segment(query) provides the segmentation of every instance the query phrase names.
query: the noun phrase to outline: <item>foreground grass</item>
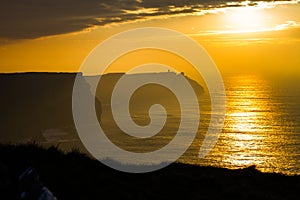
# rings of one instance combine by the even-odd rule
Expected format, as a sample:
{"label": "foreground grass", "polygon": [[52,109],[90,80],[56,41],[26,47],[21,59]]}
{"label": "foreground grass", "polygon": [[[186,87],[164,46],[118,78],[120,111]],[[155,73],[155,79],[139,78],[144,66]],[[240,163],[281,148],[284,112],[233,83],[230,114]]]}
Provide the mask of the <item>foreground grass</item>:
{"label": "foreground grass", "polygon": [[64,153],[53,147],[46,149],[34,144],[29,144],[25,145],[0,145],[0,199],[18,199],[18,176],[29,166],[35,167],[40,176],[41,181],[52,191],[59,200],[64,199],[116,199],[223,199],[299,199],[300,176],[287,176],[279,174],[262,173],[258,171],[253,167],[237,170],[232,170],[209,167],[202,167],[176,163],[156,172],[141,174],[131,174],[119,172],[109,168],[97,161],[90,158],[84,154],[74,151],[68,153]]}

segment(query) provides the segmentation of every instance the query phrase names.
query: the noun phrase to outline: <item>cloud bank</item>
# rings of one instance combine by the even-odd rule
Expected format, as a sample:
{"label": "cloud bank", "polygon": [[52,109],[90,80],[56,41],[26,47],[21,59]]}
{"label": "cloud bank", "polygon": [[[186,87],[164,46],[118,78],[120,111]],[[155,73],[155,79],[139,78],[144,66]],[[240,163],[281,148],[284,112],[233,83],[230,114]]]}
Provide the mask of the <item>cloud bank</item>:
{"label": "cloud bank", "polygon": [[112,23],[118,23],[143,19],[155,16],[198,13],[204,10],[225,7],[252,6],[256,6],[258,1],[246,2],[238,0],[151,0],[2,0],[0,5],[0,38],[5,39],[28,39],[79,31],[90,27],[108,25]]}

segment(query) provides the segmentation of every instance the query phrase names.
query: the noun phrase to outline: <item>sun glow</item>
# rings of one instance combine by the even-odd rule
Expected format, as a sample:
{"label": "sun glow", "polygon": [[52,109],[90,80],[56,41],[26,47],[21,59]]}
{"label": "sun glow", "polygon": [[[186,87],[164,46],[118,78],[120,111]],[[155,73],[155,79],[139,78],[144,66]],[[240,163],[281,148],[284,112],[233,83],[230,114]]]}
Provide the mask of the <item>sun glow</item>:
{"label": "sun glow", "polygon": [[261,8],[257,7],[243,7],[239,8],[236,8],[227,10],[226,12],[227,14],[225,18],[225,28],[233,31],[240,32],[252,32],[259,31],[263,29],[267,28],[267,22],[270,18],[263,13]]}

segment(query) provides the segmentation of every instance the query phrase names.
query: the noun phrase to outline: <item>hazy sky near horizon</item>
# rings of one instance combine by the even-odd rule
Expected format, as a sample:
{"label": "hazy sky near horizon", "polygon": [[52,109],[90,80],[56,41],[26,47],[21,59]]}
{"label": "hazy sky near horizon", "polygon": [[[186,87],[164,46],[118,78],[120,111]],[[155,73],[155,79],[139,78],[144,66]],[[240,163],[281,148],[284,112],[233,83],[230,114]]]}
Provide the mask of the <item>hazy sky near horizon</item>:
{"label": "hazy sky near horizon", "polygon": [[[300,73],[300,0],[286,1],[246,1],[192,0],[188,1],[182,0],[118,0],[114,1],[104,0],[45,0],[11,1],[5,0],[1,2],[0,13],[0,72],[56,71],[63,72],[77,72],[84,59],[94,47],[102,41],[117,33],[134,28],[149,27],[160,27],[173,29],[188,35],[201,44],[211,56],[221,71],[230,73],[241,72],[288,74]],[[133,53],[115,63],[116,71],[126,71],[131,65],[140,63],[148,57],[149,51],[144,56],[138,52],[138,61],[132,62],[137,56]],[[173,65],[176,59],[166,55],[150,52],[152,56],[157,58],[155,61]]]}

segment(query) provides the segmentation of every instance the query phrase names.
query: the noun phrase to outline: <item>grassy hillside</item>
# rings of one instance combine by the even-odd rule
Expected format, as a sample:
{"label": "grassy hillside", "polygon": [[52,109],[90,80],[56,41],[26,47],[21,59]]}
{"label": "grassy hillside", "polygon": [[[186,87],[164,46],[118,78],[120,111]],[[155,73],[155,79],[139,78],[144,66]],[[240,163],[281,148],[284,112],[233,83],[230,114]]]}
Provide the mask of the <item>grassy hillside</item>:
{"label": "grassy hillside", "polygon": [[262,173],[258,171],[253,167],[237,170],[220,169],[209,167],[201,167],[176,163],[158,171],[144,174],[131,174],[119,172],[109,168],[97,161],[75,151],[68,153],[64,153],[53,147],[46,149],[40,147],[35,144],[33,144],[15,146],[11,145],[0,146],[0,195],[1,199],[17,199],[18,187],[17,177],[29,166],[35,167],[39,174],[42,182],[55,194],[58,199],[74,199],[78,200],[82,199],[86,200],[91,199],[297,199],[299,196],[300,176],[286,176],[279,174],[272,174]]}

